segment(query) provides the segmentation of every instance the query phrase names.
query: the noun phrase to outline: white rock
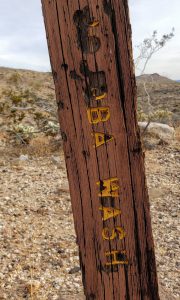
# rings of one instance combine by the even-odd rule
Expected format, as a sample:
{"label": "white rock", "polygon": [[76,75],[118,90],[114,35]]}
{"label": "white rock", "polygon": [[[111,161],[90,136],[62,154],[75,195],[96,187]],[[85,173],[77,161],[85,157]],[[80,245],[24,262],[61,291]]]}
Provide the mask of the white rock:
{"label": "white rock", "polygon": [[34,127],[34,131],[36,131],[36,123],[34,119],[32,118],[34,117],[29,116],[25,116],[21,122],[21,124],[26,125],[24,126],[28,125]]}
{"label": "white rock", "polygon": [[51,160],[55,165],[59,165],[61,162],[61,160],[59,156],[53,156],[52,154]]}
{"label": "white rock", "polygon": [[20,155],[19,160],[21,161],[25,161],[29,160],[29,156],[27,155]]}
{"label": "white rock", "polygon": [[[169,126],[170,125],[160,123],[150,122],[150,123],[147,128],[147,133],[151,133],[157,135],[157,137],[158,137],[164,140],[173,139],[175,134],[175,132],[174,128]],[[144,129],[145,129],[148,123],[146,122],[138,122],[138,124],[142,133]]]}

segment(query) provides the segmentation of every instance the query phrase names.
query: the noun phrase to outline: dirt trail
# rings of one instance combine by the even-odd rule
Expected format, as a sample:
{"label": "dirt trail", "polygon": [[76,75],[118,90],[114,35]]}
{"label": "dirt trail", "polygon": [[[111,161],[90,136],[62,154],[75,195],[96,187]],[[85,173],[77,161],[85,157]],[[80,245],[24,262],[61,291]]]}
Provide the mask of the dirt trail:
{"label": "dirt trail", "polygon": [[[1,152],[0,167],[0,254],[0,299],[16,300],[27,299],[46,299],[50,300],[61,299],[75,299],[84,299],[80,296],[82,292],[81,275],[79,270],[78,249],[76,245],[76,237],[74,232],[72,212],[63,154],[54,154],[47,157],[30,158],[26,161],[21,161],[16,157],[7,153],[7,149]],[[146,165],[152,215],[153,229],[155,241],[159,280],[163,289],[178,300],[179,294],[178,270],[179,264],[178,260],[180,256],[178,239],[180,235],[178,231],[178,199],[179,193],[178,186],[179,182],[178,178],[179,156],[176,147],[168,147],[164,148],[160,147],[155,150],[146,152]],[[162,298],[171,299],[164,292]]]}

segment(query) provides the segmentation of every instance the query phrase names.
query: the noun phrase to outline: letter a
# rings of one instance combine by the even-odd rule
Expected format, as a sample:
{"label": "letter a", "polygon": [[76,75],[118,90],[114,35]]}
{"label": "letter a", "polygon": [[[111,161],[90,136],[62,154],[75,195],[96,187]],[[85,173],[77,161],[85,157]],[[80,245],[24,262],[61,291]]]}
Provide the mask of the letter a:
{"label": "letter a", "polygon": [[105,134],[97,132],[96,132],[92,134],[95,138],[95,143],[94,147],[96,148],[105,144],[108,142],[113,140],[115,138],[111,135]]}
{"label": "letter a", "polygon": [[111,218],[113,218],[121,214],[121,210],[113,208],[114,207],[103,207],[103,206],[98,209],[102,211],[103,211],[103,216],[102,220],[105,221]]}

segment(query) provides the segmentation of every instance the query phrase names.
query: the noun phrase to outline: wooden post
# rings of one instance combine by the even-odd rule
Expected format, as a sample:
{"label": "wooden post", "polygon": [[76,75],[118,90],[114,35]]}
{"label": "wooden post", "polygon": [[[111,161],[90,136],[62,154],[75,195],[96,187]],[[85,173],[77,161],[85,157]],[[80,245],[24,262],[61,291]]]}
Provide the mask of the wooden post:
{"label": "wooden post", "polygon": [[64,150],[70,189],[75,226],[79,248],[82,273],[86,299],[107,300],[144,299],[159,300],[154,250],[147,189],[145,180],[144,161],[136,115],[136,87],[133,69],[131,41],[131,29],[129,21],[128,0],[42,0],[43,9],[51,62],[56,91],[59,118],[62,136],[64,143]]}

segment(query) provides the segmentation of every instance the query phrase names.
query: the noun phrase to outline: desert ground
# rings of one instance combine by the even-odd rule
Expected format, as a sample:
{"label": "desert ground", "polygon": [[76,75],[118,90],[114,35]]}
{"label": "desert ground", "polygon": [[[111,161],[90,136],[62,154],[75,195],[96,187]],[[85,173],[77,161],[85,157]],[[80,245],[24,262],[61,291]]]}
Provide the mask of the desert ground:
{"label": "desert ground", "polygon": [[[0,68],[0,209],[0,300],[15,300],[27,299],[36,300],[58,300],[84,299],[79,263],[78,250],[74,228],[70,197],[62,146],[62,142],[57,119],[54,88],[51,73],[41,73],[24,70],[17,70]],[[180,261],[178,221],[179,213],[179,180],[180,160],[179,149],[180,133],[178,119],[180,101],[180,84],[154,74],[156,85],[152,86],[152,75],[148,83],[152,98],[152,122],[162,122],[174,127],[174,136],[170,138],[160,137],[158,133],[143,135],[142,140],[145,157],[146,171],[149,194],[159,282],[162,300],[180,299],[179,271]],[[147,120],[147,107],[140,77],[138,81],[138,101],[140,122]]]}

